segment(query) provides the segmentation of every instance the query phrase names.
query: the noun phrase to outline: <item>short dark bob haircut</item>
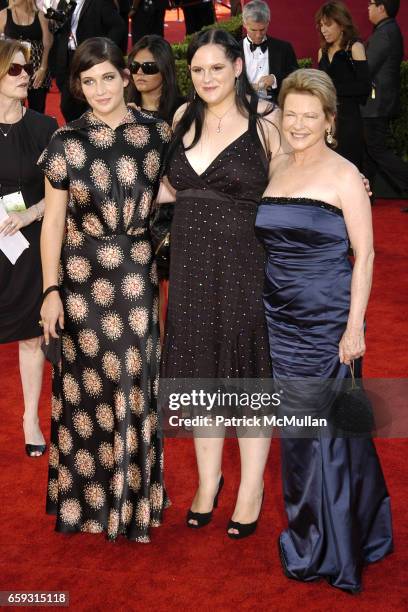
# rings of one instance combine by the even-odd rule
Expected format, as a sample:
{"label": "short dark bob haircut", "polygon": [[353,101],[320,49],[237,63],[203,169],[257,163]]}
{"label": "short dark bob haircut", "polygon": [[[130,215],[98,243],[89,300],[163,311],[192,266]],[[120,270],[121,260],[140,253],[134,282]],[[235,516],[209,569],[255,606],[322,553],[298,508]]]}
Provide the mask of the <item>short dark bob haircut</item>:
{"label": "short dark bob haircut", "polygon": [[80,100],[85,101],[85,97],[82,91],[80,79],[81,73],[90,69],[98,64],[108,61],[123,75],[126,68],[125,61],[121,50],[114,42],[107,38],[103,37],[93,37],[86,40],[78,46],[73,57],[70,74],[70,89],[73,96]]}

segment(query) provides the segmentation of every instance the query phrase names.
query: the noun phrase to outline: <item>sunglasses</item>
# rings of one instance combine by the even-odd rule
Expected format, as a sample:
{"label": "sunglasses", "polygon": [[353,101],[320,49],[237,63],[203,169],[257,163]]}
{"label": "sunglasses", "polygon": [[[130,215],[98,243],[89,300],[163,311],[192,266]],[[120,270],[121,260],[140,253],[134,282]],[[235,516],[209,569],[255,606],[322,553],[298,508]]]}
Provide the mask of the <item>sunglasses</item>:
{"label": "sunglasses", "polygon": [[133,61],[130,65],[129,69],[130,69],[131,74],[136,74],[141,67],[143,73],[146,75],[151,75],[158,74],[160,71],[158,66],[156,62],[152,61],[142,62]]}
{"label": "sunglasses", "polygon": [[8,75],[15,77],[19,76],[23,70],[25,71],[27,75],[31,77],[34,73],[34,69],[33,64],[29,63],[25,64],[13,63],[11,63],[9,68],[8,71]]}

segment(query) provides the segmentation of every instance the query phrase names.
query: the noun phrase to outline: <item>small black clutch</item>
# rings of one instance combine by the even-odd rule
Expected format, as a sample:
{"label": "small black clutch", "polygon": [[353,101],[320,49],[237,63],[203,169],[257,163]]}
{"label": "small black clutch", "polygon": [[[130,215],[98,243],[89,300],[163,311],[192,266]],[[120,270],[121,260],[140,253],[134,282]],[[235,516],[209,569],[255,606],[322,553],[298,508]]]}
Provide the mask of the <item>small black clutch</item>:
{"label": "small black clutch", "polygon": [[170,255],[170,233],[174,210],[174,202],[172,203],[165,203],[158,206],[153,210],[150,220],[150,229],[151,239],[158,269],[158,274],[160,279],[168,279],[169,275]]}
{"label": "small black clutch", "polygon": [[45,358],[55,366],[59,364],[62,354],[62,331],[57,320],[56,327],[56,331],[58,335],[58,339],[51,336],[49,338],[49,343],[47,346],[43,337],[41,344],[41,348],[45,356]]}
{"label": "small black clutch", "polygon": [[357,386],[354,374],[354,363],[350,366],[351,374],[351,388],[339,393],[332,406],[332,422],[336,429],[340,430],[343,434],[370,434],[375,428],[375,422],[372,404],[363,388]]}

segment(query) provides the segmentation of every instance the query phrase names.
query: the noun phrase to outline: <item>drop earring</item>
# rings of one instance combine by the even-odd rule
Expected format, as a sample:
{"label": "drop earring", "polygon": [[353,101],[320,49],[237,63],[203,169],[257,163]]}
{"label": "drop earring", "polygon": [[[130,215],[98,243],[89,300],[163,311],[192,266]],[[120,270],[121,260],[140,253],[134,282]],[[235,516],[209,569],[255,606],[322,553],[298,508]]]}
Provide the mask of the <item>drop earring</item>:
{"label": "drop earring", "polygon": [[333,144],[334,142],[333,134],[332,132],[332,128],[328,128],[327,130],[326,128],[326,142],[329,146]]}

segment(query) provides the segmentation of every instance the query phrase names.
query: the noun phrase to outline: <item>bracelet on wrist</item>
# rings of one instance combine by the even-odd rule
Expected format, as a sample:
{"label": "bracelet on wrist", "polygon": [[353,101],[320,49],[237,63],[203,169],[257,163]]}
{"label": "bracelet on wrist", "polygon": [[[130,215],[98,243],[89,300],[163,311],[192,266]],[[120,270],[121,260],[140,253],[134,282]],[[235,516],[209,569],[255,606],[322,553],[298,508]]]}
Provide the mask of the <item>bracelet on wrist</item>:
{"label": "bracelet on wrist", "polygon": [[36,215],[35,220],[39,222],[40,221],[42,220],[43,216],[43,211],[42,213],[38,205],[39,204],[35,204]]}
{"label": "bracelet on wrist", "polygon": [[47,296],[52,292],[57,291],[59,294],[60,290],[59,286],[55,285],[53,285],[49,287],[43,292],[42,299],[43,302]]}

